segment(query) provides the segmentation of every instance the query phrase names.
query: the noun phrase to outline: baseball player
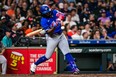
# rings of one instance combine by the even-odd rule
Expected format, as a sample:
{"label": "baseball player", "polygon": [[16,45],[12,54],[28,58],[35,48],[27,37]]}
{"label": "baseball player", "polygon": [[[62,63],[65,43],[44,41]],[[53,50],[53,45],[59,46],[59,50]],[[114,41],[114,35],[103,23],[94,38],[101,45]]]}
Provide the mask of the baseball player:
{"label": "baseball player", "polygon": [[7,61],[5,57],[4,58],[3,54],[5,50],[5,48],[4,48],[2,43],[0,41],[0,64],[2,64],[2,74],[6,74]]}
{"label": "baseball player", "polygon": [[62,32],[61,26],[61,22],[60,21],[64,19],[64,14],[60,12],[57,10],[51,10],[48,6],[44,4],[44,6],[43,4],[40,8],[41,15],[42,13],[41,24],[42,28],[44,29],[46,33],[45,36],[46,34],[47,46],[45,55],[39,58],[36,62],[32,64],[30,69],[31,73],[31,74],[35,74],[35,70],[37,66],[38,65],[43,62],[44,62],[50,58],[55,48],[58,46],[62,52],[65,57],[67,61],[70,65],[72,70],[73,70],[72,73],[77,74],[79,73],[79,70],[75,63],[74,59],[70,53],[69,54],[69,50],[70,52],[68,42],[65,36]]}

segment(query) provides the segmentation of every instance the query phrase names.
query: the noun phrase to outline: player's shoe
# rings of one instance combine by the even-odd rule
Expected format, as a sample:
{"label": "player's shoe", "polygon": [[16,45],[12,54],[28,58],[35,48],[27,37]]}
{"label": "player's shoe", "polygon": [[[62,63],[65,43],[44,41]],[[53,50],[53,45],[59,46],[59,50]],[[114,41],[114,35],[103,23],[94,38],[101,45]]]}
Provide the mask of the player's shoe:
{"label": "player's shoe", "polygon": [[30,75],[34,75],[35,73],[36,72],[30,71]]}
{"label": "player's shoe", "polygon": [[73,72],[74,76],[75,75],[79,74],[80,71],[77,67]]}
{"label": "player's shoe", "polygon": [[34,75],[35,74],[36,66],[34,63],[31,65],[30,71],[31,75]]}

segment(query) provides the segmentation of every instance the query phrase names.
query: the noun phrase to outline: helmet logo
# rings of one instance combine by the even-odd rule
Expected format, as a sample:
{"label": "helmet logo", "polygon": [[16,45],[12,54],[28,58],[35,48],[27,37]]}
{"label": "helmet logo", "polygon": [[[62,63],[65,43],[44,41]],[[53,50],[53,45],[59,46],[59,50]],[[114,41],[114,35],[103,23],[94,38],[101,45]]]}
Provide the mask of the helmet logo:
{"label": "helmet logo", "polygon": [[45,10],[48,10],[48,8],[45,8]]}

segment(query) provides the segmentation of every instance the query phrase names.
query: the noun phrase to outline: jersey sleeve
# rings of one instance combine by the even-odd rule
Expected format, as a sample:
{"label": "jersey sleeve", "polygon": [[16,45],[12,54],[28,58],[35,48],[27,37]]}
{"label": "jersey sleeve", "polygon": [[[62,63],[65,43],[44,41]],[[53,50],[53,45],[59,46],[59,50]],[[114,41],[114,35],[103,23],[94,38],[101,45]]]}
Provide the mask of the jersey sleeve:
{"label": "jersey sleeve", "polygon": [[60,11],[56,10],[53,10],[53,14],[56,16],[58,15],[56,14]]}
{"label": "jersey sleeve", "polygon": [[41,23],[40,23],[43,29],[46,31],[50,29],[50,27],[47,22],[47,19],[42,18],[41,21]]}
{"label": "jersey sleeve", "polygon": [[65,18],[65,14],[57,10],[54,10],[53,12],[55,16],[61,20],[64,20]]}

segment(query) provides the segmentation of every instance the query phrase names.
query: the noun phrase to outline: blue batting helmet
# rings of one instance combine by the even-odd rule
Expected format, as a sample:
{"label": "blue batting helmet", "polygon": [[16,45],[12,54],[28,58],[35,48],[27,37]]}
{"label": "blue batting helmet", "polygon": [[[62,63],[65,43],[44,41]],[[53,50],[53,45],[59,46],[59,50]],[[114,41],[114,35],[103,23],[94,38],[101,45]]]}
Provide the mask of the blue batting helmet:
{"label": "blue batting helmet", "polygon": [[40,12],[43,14],[49,13],[51,10],[48,5],[42,5],[40,8]]}

